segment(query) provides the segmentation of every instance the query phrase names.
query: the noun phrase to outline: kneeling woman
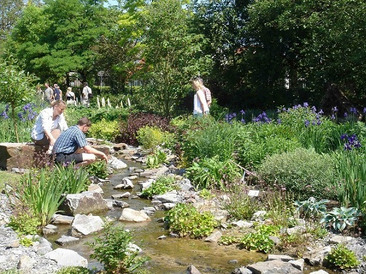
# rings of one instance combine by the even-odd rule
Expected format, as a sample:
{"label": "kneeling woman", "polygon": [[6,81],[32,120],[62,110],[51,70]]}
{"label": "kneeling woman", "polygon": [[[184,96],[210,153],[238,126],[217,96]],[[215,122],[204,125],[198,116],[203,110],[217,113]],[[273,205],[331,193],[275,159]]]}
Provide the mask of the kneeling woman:
{"label": "kneeling woman", "polygon": [[65,107],[66,109],[66,104],[62,101],[55,101],[51,103],[51,107],[45,109],[40,112],[36,119],[36,122],[31,133],[31,137],[35,144],[45,146],[49,146],[49,152],[51,151],[54,144],[56,140],[62,132],[68,128],[65,118],[63,114]]}

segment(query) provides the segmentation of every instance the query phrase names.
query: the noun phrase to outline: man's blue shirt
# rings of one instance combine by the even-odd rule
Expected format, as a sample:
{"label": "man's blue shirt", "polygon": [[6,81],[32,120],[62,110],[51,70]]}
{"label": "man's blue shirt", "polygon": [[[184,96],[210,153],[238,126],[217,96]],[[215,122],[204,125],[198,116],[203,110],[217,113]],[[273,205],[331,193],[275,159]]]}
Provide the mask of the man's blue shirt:
{"label": "man's blue shirt", "polygon": [[76,125],[69,128],[60,135],[56,141],[54,145],[54,151],[56,154],[59,153],[70,154],[75,152],[78,148],[82,148],[88,145],[85,135],[80,129],[77,125]]}

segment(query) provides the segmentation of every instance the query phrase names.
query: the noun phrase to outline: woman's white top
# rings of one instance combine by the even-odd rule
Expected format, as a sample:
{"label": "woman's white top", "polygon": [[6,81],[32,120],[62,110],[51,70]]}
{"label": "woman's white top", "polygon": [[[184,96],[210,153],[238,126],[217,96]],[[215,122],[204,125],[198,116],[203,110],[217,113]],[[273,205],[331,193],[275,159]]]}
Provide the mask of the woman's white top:
{"label": "woman's white top", "polygon": [[199,114],[203,114],[209,111],[209,108],[207,102],[205,98],[204,92],[200,89],[195,93],[194,98],[194,104],[193,113],[194,115]]}
{"label": "woman's white top", "polygon": [[53,115],[53,107],[50,107],[45,109],[41,111],[39,115],[37,116],[35,124],[32,130],[31,135],[32,139],[37,140],[41,140],[44,136],[44,131],[45,129],[49,131],[50,132],[54,129],[58,128],[62,131],[61,132],[67,129],[68,127],[65,119],[63,114],[59,115],[55,120],[52,119]]}

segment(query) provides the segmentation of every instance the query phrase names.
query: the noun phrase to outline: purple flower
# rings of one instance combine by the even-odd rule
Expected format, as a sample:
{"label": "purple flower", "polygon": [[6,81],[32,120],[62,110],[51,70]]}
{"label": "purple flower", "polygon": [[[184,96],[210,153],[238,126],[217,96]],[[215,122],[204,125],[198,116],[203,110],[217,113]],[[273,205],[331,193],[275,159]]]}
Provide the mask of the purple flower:
{"label": "purple flower", "polygon": [[346,111],[344,114],[344,117],[348,117],[348,113]]}
{"label": "purple flower", "polygon": [[310,109],[315,113],[317,110],[315,106],[314,106]]}
{"label": "purple flower", "polygon": [[306,120],[305,123],[305,127],[308,127],[310,123],[309,120]]}
{"label": "purple flower", "polygon": [[303,105],[305,108],[309,106],[310,105],[306,102],[304,102]]}
{"label": "purple flower", "polygon": [[366,107],[363,108],[363,112],[365,115],[366,111]]}
{"label": "purple flower", "polygon": [[245,119],[243,117],[240,121],[244,124],[245,124]]}
{"label": "purple flower", "polygon": [[1,116],[5,119],[8,119],[9,117],[7,114],[6,110],[4,110],[0,115]]}
{"label": "purple flower", "polygon": [[357,109],[355,107],[351,107],[349,111],[351,112],[349,113],[356,114],[357,114]]}
{"label": "purple flower", "polygon": [[282,120],[281,122],[281,119],[277,119],[277,123],[280,124],[281,124]]}
{"label": "purple flower", "polygon": [[243,115],[245,115],[245,111],[244,110],[240,110],[240,113]]}
{"label": "purple flower", "polygon": [[332,120],[335,120],[336,118],[334,114],[332,114],[331,117]]}
{"label": "purple flower", "polygon": [[337,111],[338,113],[338,109],[336,105],[335,107],[332,108],[332,112],[336,113]]}
{"label": "purple flower", "polygon": [[320,115],[324,114],[324,112],[321,108],[320,111],[317,113]]}

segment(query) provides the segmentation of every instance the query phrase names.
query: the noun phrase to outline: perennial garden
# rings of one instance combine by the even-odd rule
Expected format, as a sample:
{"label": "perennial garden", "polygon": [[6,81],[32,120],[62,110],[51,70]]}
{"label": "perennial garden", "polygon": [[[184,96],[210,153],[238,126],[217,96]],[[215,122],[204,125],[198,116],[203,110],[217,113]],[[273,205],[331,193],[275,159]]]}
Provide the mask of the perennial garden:
{"label": "perennial garden", "polygon": [[[66,119],[72,126],[80,116],[88,116],[93,123],[88,136],[106,144],[123,143],[140,147],[144,154],[146,168],[174,165],[180,169],[183,177],[189,179],[201,199],[211,201],[218,208],[227,212],[227,220],[220,220],[209,210],[190,202],[176,204],[172,209],[166,211],[164,221],[167,231],[180,236],[203,239],[218,230],[223,234],[217,242],[222,245],[234,245],[238,248],[273,254],[284,254],[303,259],[308,243],[321,241],[335,234],[362,239],[366,230],[366,173],[365,152],[366,129],[362,112],[352,108],[340,118],[336,106],[328,116],[321,110],[304,103],[293,107],[281,108],[268,114],[262,111],[241,111],[229,114],[223,109],[217,109],[212,115],[198,119],[188,116],[180,116],[170,119],[151,114],[138,112],[132,108],[97,108],[69,107],[65,112]],[[88,188],[90,175],[100,178],[107,178],[106,166],[99,162],[88,168],[75,169],[71,166],[63,167],[52,166],[45,157],[44,167],[31,169],[15,180],[11,180],[10,189],[2,182],[0,187],[12,197],[17,197],[12,203],[13,216],[7,225],[17,231],[22,245],[33,245],[28,235],[39,234],[44,226],[50,223],[67,193],[78,193]],[[94,250],[94,257],[104,264],[107,273],[143,271],[146,259],[127,249],[132,236],[124,230],[107,226],[102,234],[90,245]],[[345,269],[364,269],[366,264],[364,257],[343,243],[335,246],[325,256],[323,265],[335,271]],[[31,103],[17,108],[18,114],[16,120],[20,142],[30,142],[29,133],[36,115],[43,107],[42,103]],[[178,189],[176,176],[161,176],[141,192],[140,199],[152,199],[156,196]],[[16,142],[8,106],[0,104],[0,142]],[[239,222],[249,222],[251,227],[237,226]]]}

